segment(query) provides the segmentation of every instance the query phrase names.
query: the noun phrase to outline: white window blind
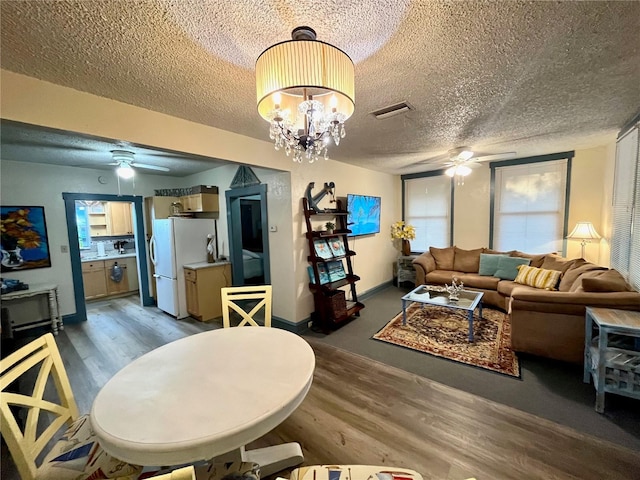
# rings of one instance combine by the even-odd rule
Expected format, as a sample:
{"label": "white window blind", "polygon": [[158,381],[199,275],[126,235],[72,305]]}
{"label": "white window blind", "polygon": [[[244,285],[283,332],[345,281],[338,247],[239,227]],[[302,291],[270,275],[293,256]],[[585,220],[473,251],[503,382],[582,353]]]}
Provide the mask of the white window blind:
{"label": "white window blind", "polygon": [[614,189],[613,194],[612,235],[611,240],[611,266],[620,272],[636,289],[640,289],[640,161],[638,128],[636,127],[617,141]]}
{"label": "white window blind", "polygon": [[495,168],[493,248],[503,251],[512,250],[519,250],[531,253],[545,253],[562,251],[564,232],[567,174],[567,159],[499,167]]}
{"label": "white window blind", "polygon": [[416,239],[411,241],[412,251],[421,252],[425,251],[431,246],[442,248],[450,245],[451,208],[451,181],[450,177],[442,175],[404,180],[405,194],[404,202],[405,214],[405,223],[413,225],[416,230]]}

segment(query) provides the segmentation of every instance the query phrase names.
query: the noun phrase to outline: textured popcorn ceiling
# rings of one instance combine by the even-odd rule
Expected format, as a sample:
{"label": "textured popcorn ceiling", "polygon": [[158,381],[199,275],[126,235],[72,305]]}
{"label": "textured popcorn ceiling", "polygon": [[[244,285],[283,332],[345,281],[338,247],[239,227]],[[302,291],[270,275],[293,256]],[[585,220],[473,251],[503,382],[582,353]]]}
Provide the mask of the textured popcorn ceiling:
{"label": "textured popcorn ceiling", "polygon": [[[291,30],[303,24],[313,27],[321,40],[343,49],[355,61],[356,87],[356,112],[347,123],[347,139],[329,150],[333,159],[393,173],[405,173],[440,167],[439,163],[418,166],[414,163],[445,153],[449,149],[466,145],[489,154],[515,150],[520,157],[599,145],[614,138],[616,133],[640,108],[640,2],[400,1],[299,1],[274,0],[252,1],[153,0],[141,1],[1,1],[1,68],[116,100],[268,141],[268,125],[257,115],[254,64],[258,55],[272,44],[289,39]],[[384,120],[376,120],[369,112],[406,100],[415,110]]]}

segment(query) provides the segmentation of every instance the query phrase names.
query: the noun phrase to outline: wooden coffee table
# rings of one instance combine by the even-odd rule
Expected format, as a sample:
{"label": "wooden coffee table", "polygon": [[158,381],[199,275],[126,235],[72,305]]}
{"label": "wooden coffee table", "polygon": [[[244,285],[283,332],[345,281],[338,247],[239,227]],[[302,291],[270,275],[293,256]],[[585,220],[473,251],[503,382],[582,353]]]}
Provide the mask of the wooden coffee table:
{"label": "wooden coffee table", "polygon": [[482,302],[483,292],[478,292],[466,290],[460,291],[458,300],[454,300],[450,298],[450,294],[442,287],[426,285],[421,285],[402,297],[403,325],[406,325],[406,307],[412,302],[422,303],[423,307],[427,305],[442,306],[453,309],[458,309],[467,311],[468,325],[468,338],[469,342],[474,342],[473,331],[473,317],[475,309],[479,308],[479,317],[482,318]]}

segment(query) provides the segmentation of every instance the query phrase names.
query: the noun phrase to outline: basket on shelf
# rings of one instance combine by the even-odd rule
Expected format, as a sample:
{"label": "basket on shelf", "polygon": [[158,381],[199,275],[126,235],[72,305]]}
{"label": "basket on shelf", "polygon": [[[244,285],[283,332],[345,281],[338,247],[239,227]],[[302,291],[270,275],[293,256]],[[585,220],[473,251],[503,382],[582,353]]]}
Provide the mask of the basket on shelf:
{"label": "basket on shelf", "polygon": [[327,307],[330,313],[330,318],[336,319],[345,316],[347,313],[347,305],[345,292],[341,290],[337,290],[332,292],[326,296],[327,300]]}

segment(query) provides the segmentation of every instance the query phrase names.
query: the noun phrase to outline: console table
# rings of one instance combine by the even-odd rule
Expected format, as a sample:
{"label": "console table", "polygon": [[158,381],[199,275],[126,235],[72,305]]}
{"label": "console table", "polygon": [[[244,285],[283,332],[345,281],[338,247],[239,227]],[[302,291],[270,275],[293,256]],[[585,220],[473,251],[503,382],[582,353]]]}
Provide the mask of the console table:
{"label": "console table", "polygon": [[613,393],[633,398],[640,399],[640,312],[602,308],[587,307],[585,317],[585,344],[583,381],[588,384],[592,376],[596,392],[596,399],[595,410],[599,413],[603,413],[605,404],[605,393]]}
{"label": "console table", "polygon": [[9,331],[7,336],[12,337],[14,332],[47,325],[51,325],[54,335],[58,335],[58,330],[64,329],[62,318],[60,314],[58,298],[58,286],[55,284],[35,283],[29,285],[29,289],[16,291],[6,294],[0,296],[4,308],[10,309],[10,302],[22,299],[35,297],[41,295],[47,295],[48,299],[49,319],[32,321],[22,318],[14,318],[10,315],[9,321],[7,326]]}

